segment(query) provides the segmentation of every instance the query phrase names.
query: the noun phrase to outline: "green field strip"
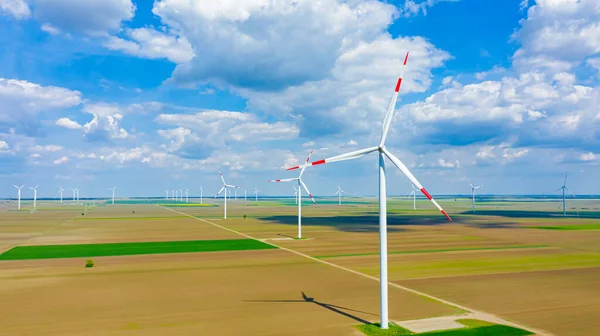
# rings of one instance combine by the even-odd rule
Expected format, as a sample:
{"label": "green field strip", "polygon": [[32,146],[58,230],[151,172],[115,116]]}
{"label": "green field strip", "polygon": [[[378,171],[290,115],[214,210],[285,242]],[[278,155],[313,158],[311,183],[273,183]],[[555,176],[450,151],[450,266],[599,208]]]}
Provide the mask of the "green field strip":
{"label": "green field strip", "polygon": [[598,224],[581,224],[573,225],[551,226],[530,226],[527,228],[544,230],[571,231],[575,231],[596,230],[600,230],[600,223]]}
{"label": "green field strip", "polygon": [[405,335],[426,336],[490,336],[495,335],[500,336],[515,336],[534,335],[531,332],[518,328],[471,319],[458,319],[457,322],[465,326],[465,328],[438,331],[434,331],[422,333],[414,333],[391,322],[388,329],[383,330],[378,323],[370,324],[366,324],[354,326],[367,336],[401,336]]}
{"label": "green field strip", "polygon": [[[421,250],[404,251],[388,252],[388,254],[406,254],[429,253],[454,252],[467,251],[475,251],[498,250],[525,249],[540,248],[545,248],[550,246],[548,245],[516,245],[512,246],[488,247],[475,247],[455,248],[443,249]],[[314,256],[314,258],[321,259],[333,258],[346,257],[369,256],[379,255],[379,251],[375,253],[349,254],[328,255],[324,256]]]}
{"label": "green field strip", "polygon": [[96,244],[49,245],[29,246],[18,246],[0,254],[0,260],[20,260],[39,259],[72,258],[112,256],[181,253],[204,252],[253,250],[275,249],[277,247],[252,239],[235,239],[233,240],[206,240],[184,241],[150,242],[114,243]]}

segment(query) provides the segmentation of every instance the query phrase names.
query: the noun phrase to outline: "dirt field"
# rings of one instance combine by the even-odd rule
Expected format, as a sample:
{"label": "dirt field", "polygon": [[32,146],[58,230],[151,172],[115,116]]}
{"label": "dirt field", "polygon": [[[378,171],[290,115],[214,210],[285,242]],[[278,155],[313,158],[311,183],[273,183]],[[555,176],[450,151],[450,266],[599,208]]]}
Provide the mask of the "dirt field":
{"label": "dirt field", "polygon": [[[0,306],[0,331],[11,335],[30,334],[175,334],[264,335],[355,335],[352,325],[379,319],[379,287],[376,281],[281,250],[93,258],[98,267],[83,269],[84,259],[66,259],[0,262],[0,300],[12,304]],[[395,283],[530,327],[561,335],[581,335],[599,332],[600,298],[600,231],[555,231],[526,228],[531,226],[597,223],[594,219],[558,218],[524,213],[523,204],[488,204],[480,210],[489,214],[473,216],[465,213],[465,203],[442,201],[456,221],[448,224],[436,212],[428,210],[406,211],[410,202],[391,200],[389,208],[389,278]],[[39,209],[36,213],[10,211],[0,212],[0,242],[2,249],[23,245],[216,239],[239,239],[243,236],[184,215],[189,214],[252,236],[369,275],[378,276],[378,218],[376,204],[303,206],[303,240],[292,240],[297,231],[296,205],[287,203],[231,201],[228,205],[228,220],[222,220],[222,207],[196,207],[162,208],[155,205],[131,204],[94,208],[81,215],[82,208]],[[390,313],[393,321],[458,314],[462,310],[392,287],[390,291]],[[540,204],[540,208],[555,211],[556,203]],[[323,305],[303,301],[302,292]]]}
{"label": "dirt field", "polygon": [[[93,258],[97,266],[86,270],[82,258],[0,262],[0,302],[11,302],[0,306],[0,334],[14,335],[119,334],[160,335],[167,333],[182,335],[212,334],[219,335],[279,335],[352,335],[357,332],[351,327],[364,321],[377,321],[379,308],[378,283],[368,279],[280,250],[224,252]],[[46,234],[35,236],[32,224],[26,227],[21,220],[16,230],[31,231],[33,238],[26,244],[160,240],[241,238],[231,232],[154,207],[140,211],[152,219],[147,220],[113,219],[126,217],[125,210],[107,207],[87,212],[84,219],[69,220],[68,216],[58,217],[38,228]],[[403,320],[456,314],[459,310],[404,291],[391,289],[390,294],[390,314],[393,319]],[[302,297],[302,291],[317,302],[306,302]]]}

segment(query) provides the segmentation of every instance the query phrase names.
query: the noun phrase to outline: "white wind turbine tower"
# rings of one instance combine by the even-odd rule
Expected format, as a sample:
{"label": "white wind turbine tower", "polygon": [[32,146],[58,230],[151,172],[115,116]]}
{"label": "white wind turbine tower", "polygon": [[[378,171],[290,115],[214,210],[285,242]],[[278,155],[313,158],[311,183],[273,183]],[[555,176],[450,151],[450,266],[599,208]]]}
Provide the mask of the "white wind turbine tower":
{"label": "white wind turbine tower", "polygon": [[81,191],[77,188],[75,189],[76,193],[76,204],[79,204],[80,197],[79,192]]}
{"label": "white wind turbine tower", "polygon": [[180,195],[179,200],[181,202],[183,202],[183,194],[184,188],[180,188],[182,189],[179,189],[179,197]]}
{"label": "white wind turbine tower", "polygon": [[112,188],[108,188],[108,190],[112,191],[112,205],[114,205],[115,196],[115,192],[116,186],[115,186],[111,189]]}
{"label": "white wind turbine tower", "polygon": [[259,190],[255,187],[255,192],[254,190],[253,195],[255,195],[255,201],[259,200],[258,199],[258,193],[261,191]]}
{"label": "white wind turbine tower", "polygon": [[[298,214],[298,233],[297,238],[302,238],[301,233],[301,205],[302,201],[301,196],[301,187],[303,187],[313,202],[313,204],[316,204],[315,200],[305,184],[301,178],[309,161],[313,151],[311,150],[307,159],[306,158],[306,163],[302,168],[298,177],[296,178],[281,179],[273,180],[269,180],[269,182],[296,182],[298,186],[297,194]],[[256,190],[255,193],[258,194],[258,190]]]}
{"label": "white wind turbine tower", "polygon": [[200,190],[200,204],[203,204],[203,189],[201,185]]}
{"label": "white wind turbine tower", "polygon": [[77,201],[76,200],[76,189],[71,188],[71,189],[73,193],[73,202]]}
{"label": "white wind turbine tower", "polygon": [[61,185],[57,194],[60,194],[60,202],[62,205],[63,201],[63,192],[65,191],[62,187]]}
{"label": "white wind turbine tower", "polygon": [[18,191],[18,210],[22,209],[21,208],[21,192],[22,188],[26,186],[27,185],[23,185],[19,187],[15,185],[13,185]]}
{"label": "white wind turbine tower", "polygon": [[167,190],[169,189],[165,190],[165,199],[168,200],[169,196],[169,190]]}
{"label": "white wind turbine tower", "polygon": [[[380,240],[380,295],[381,329],[388,329],[388,285],[387,262],[387,227],[386,190],[385,157],[386,157],[424,194],[447,219],[452,220],[414,176],[400,159],[393,155],[385,146],[385,141],[392,121],[399,90],[402,82],[402,74],[398,79],[392,98],[383,122],[381,140],[377,146],[351,152],[339,155],[300,166],[293,167],[287,169],[289,170],[339,161],[359,158],[369,153],[378,152],[379,162],[379,218]],[[403,74],[408,58],[407,52],[402,69]]]}
{"label": "white wind turbine tower", "polygon": [[565,173],[565,177],[563,185],[557,189],[555,190],[557,191],[562,190],[562,194],[563,198],[562,197],[563,209],[563,216],[566,216],[566,192],[564,191],[568,191],[575,199],[575,195],[574,195],[571,190],[566,187],[567,177],[567,173]]}
{"label": "white wind turbine tower", "polygon": [[468,182],[471,188],[472,196],[472,213],[475,213],[475,190],[476,190],[482,187],[482,185],[474,186],[473,185],[470,181],[469,179]]}
{"label": "white wind turbine tower", "polygon": [[175,191],[173,188],[171,191],[171,200],[174,201],[175,199]]}
{"label": "white wind turbine tower", "polygon": [[338,195],[338,205],[341,206],[341,197],[342,193],[345,193],[345,191],[341,190],[340,186],[338,184],[338,189],[334,195]]}
{"label": "white wind turbine tower", "polygon": [[34,191],[34,200],[33,207],[36,208],[37,206],[36,207],[37,195],[37,191],[38,185],[37,185],[33,188],[30,187],[28,188]]}
{"label": "white wind turbine tower", "polygon": [[413,191],[408,195],[413,197],[413,210],[416,210],[416,192],[419,191],[414,185],[415,184],[411,184]]}
{"label": "white wind turbine tower", "polygon": [[216,199],[223,190],[224,192],[224,219],[228,218],[227,217],[227,188],[239,188],[238,186],[230,185],[226,184],[223,175],[221,171],[219,171],[220,177],[222,181],[223,185],[223,186],[219,191],[215,197]]}
{"label": "white wind turbine tower", "polygon": [[185,190],[186,203],[189,203],[189,191],[190,190],[186,189]]}
{"label": "white wind turbine tower", "polygon": [[244,201],[247,202],[247,190],[244,190]]}

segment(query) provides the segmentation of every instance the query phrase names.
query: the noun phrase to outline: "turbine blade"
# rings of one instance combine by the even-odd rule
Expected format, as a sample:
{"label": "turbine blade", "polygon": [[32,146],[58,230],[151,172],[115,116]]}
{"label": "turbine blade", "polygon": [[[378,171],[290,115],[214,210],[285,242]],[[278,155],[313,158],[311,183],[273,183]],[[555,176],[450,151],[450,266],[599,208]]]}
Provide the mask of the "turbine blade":
{"label": "turbine blade", "polygon": [[290,182],[298,180],[298,178],[288,178],[286,179],[269,180],[267,181],[269,182]]}
{"label": "turbine blade", "polygon": [[285,170],[294,170],[299,168],[303,168],[309,166],[313,166],[328,163],[339,161],[359,158],[371,152],[376,151],[379,147],[371,147],[364,149],[355,151],[339,155],[325,159],[312,162],[304,165],[288,168]]}
{"label": "turbine blade", "polygon": [[227,184],[225,183],[223,175],[221,171],[219,170],[220,177],[224,186],[225,185]]}
{"label": "turbine blade", "polygon": [[216,195],[215,198],[217,198],[220,193],[225,189],[225,186],[223,186]]}
{"label": "turbine blade", "polygon": [[309,196],[313,202],[313,204],[316,204],[316,202],[313,197],[312,195],[303,181],[300,179],[299,181],[303,187],[306,191]]}
{"label": "turbine blade", "polygon": [[385,144],[385,142],[393,117],[398,96],[403,78],[404,72],[405,70],[409,54],[407,51],[401,71],[400,77],[399,77],[393,94],[387,111],[383,122],[382,129],[382,135],[380,143],[381,146]]}
{"label": "turbine blade", "polygon": [[566,187],[564,188],[575,198],[576,198],[575,194],[569,189]]}
{"label": "turbine blade", "polygon": [[432,197],[402,162],[385,148],[382,149],[384,153],[400,171],[402,171],[405,176],[428,198],[449,221],[453,221],[446,212]]}
{"label": "turbine blade", "polygon": [[300,173],[299,176],[300,178],[303,175],[304,171],[306,168],[309,162],[313,152],[313,151],[312,149],[309,153],[309,154],[305,162],[305,164]]}
{"label": "turbine blade", "polygon": [[567,174],[569,173],[565,173],[565,177],[563,186],[567,187],[566,186],[567,178]]}

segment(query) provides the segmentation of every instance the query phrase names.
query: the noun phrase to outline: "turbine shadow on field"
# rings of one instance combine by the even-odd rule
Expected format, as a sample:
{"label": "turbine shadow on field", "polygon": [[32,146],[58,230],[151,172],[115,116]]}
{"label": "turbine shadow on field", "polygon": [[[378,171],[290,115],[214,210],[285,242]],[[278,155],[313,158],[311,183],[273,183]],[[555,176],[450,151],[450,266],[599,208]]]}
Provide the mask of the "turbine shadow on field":
{"label": "turbine shadow on field", "polygon": [[[520,210],[489,210],[483,209],[477,211],[474,216],[482,215],[480,216],[492,216],[514,218],[564,218],[562,212],[550,211],[542,211]],[[578,217],[587,218],[600,218],[600,212],[580,212]],[[570,210],[567,214],[567,218],[577,218],[577,215]],[[461,213],[467,215],[474,215],[469,211]]]}
{"label": "turbine shadow on field", "polygon": [[371,313],[352,309],[345,307],[330,304],[326,303],[320,302],[311,297],[309,297],[303,292],[301,291],[302,299],[274,300],[248,300],[243,302],[268,303],[312,303],[326,309],[343,316],[347,317],[364,324],[370,324],[372,323],[359,317],[351,314],[346,311],[377,316],[376,314]]}
{"label": "turbine shadow on field", "polygon": [[[379,232],[379,218],[378,214],[370,215],[357,214],[355,215],[323,217],[302,217],[302,226],[326,226],[333,227],[341,231],[358,233],[363,232]],[[449,224],[444,217],[440,218],[434,215],[430,216],[401,216],[392,214],[388,214],[387,220],[388,228],[388,232],[395,232],[406,231],[400,226],[413,225],[436,225]],[[258,218],[262,221],[278,224],[293,225],[297,225],[299,219],[294,215],[279,215]],[[461,218],[456,218],[453,223],[461,222]]]}

